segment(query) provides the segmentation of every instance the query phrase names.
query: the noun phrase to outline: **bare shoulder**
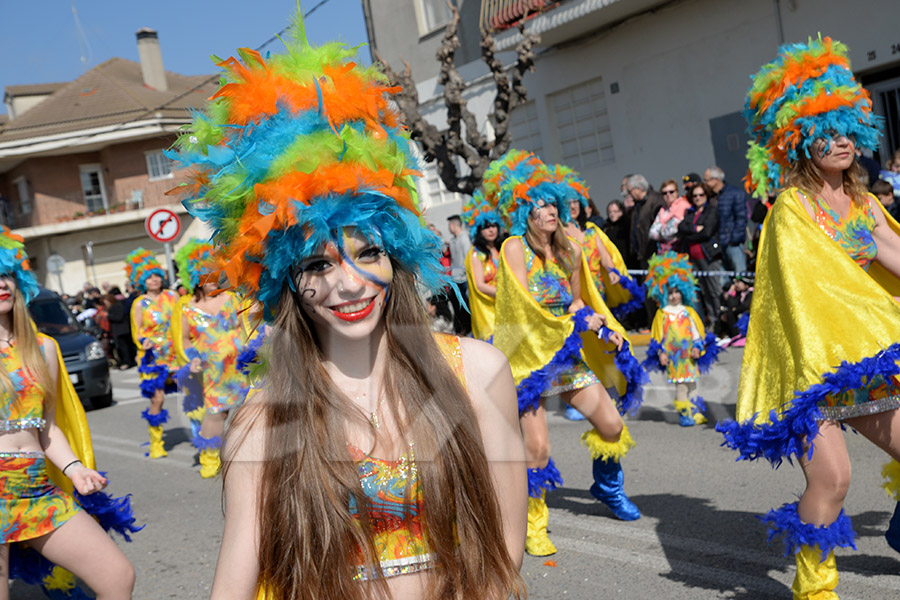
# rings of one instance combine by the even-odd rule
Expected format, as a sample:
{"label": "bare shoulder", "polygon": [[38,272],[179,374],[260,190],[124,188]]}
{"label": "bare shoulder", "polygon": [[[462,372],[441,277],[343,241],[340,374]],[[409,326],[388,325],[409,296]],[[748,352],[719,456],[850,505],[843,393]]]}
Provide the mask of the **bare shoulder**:
{"label": "bare shoulder", "polygon": [[264,408],[267,396],[265,389],[261,388],[253,388],[242,406],[238,409],[229,425],[223,448],[223,457],[226,461],[243,463],[261,461],[265,458],[266,419]]}
{"label": "bare shoulder", "polygon": [[472,376],[481,374],[486,371],[495,373],[497,369],[509,368],[507,358],[499,349],[488,343],[477,339],[459,337],[463,363],[467,378],[471,383],[475,383]]}
{"label": "bare shoulder", "polygon": [[460,338],[460,344],[467,388],[474,407],[478,410],[491,405],[494,409],[506,404],[515,405],[515,388],[509,363],[507,358],[502,352],[492,345],[482,341],[470,338]]}
{"label": "bare shoulder", "polygon": [[522,238],[517,236],[514,236],[507,239],[504,243],[502,247],[505,254],[519,254],[524,253],[524,248]]}

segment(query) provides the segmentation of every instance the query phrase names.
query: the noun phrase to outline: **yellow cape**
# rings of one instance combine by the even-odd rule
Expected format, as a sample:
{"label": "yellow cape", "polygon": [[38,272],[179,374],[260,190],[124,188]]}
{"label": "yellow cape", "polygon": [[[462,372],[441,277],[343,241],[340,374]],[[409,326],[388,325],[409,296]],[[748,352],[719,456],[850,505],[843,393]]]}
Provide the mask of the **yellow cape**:
{"label": "yellow cape", "polygon": [[495,318],[495,299],[483,293],[476,287],[471,266],[476,251],[473,246],[467,254],[465,260],[465,266],[468,285],[468,303],[471,315],[472,328],[474,337],[483,340],[488,340],[493,334]]}
{"label": "yellow cape", "polygon": [[[748,332],[739,385],[736,418],[741,423],[751,421],[757,424],[770,422],[769,412],[786,410],[795,394],[823,381],[823,375],[833,372],[844,361],[856,363],[900,342],[900,306],[893,296],[900,295],[900,281],[875,262],[867,273],[810,218],[795,190],[791,188],[780,194],[765,222],[760,244]],[[874,203],[884,212],[890,227],[900,235],[900,227],[874,198]]]}
{"label": "yellow cape", "polygon": [[[494,343],[508,358],[516,385],[535,371],[548,364],[574,329],[574,324],[570,315],[558,317],[541,307],[521,284],[508,266],[505,255],[510,239],[519,239],[525,245],[524,239],[517,236],[506,239],[501,250],[495,314]],[[583,344],[581,356],[607,388],[615,386],[620,395],[625,392],[626,380],[614,364],[615,345],[599,339],[595,332],[587,331],[581,334]],[[586,305],[606,317],[607,327],[625,336],[625,330],[612,315],[592,280],[583,252],[580,275],[581,295]]]}
{"label": "yellow cape", "polygon": [[[599,273],[593,273],[594,277],[601,277],[605,292],[607,307],[613,308],[631,301],[631,294],[620,284],[612,285],[609,276],[609,272],[602,266]],[[608,236],[598,227],[594,223],[588,222],[586,228],[594,230],[597,236],[611,256],[615,268],[622,277],[628,276],[627,267],[619,250]]]}

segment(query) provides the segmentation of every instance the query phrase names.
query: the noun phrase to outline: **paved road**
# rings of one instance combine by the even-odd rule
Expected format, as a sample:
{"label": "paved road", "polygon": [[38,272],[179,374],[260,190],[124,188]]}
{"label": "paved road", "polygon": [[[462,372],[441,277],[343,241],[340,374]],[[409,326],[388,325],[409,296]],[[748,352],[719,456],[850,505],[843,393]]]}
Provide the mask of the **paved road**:
{"label": "paved road", "polygon": [[[560,551],[551,560],[526,557],[522,572],[531,599],[662,598],[683,600],[789,598],[794,562],[782,556],[777,545],[766,545],[765,530],[754,516],[794,499],[803,489],[802,473],[788,464],[774,472],[767,464],[734,463],[735,453],[719,447],[722,438],[709,426],[681,429],[670,405],[673,393],[655,373],[642,410],[627,422],[638,445],[625,459],[626,489],[645,515],[637,522],[625,523],[613,519],[607,509],[589,497],[590,467],[587,452],[577,441],[587,425],[565,421],[560,413],[550,414],[550,429],[554,457],[565,478],[565,487],[548,495],[551,517],[551,536]],[[148,527],[122,548],[137,567],[136,599],[176,598],[191,600],[208,598],[222,526],[219,480],[201,480],[183,418],[173,396],[168,408],[177,415],[167,429],[168,459],[150,461],[143,456],[146,433],[138,414],[146,405],[137,392],[137,373],[114,373],[115,406],[88,413],[99,465],[109,473],[114,494],[133,493],[136,513]],[[900,598],[900,558],[881,538],[894,505],[880,488],[881,452],[857,435],[847,433],[855,477],[845,506],[860,537],[857,551],[838,551],[841,599]],[[729,351],[700,386],[709,405],[711,421],[732,416],[741,350]],[[43,598],[39,591],[16,584],[11,597],[32,600]]]}

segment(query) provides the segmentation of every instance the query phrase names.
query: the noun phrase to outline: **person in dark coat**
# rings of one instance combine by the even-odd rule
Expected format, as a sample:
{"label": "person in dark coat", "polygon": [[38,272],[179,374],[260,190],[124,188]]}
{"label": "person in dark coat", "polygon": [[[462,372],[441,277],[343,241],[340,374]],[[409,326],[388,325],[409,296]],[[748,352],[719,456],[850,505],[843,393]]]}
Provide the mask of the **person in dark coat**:
{"label": "person in dark coat", "polygon": [[[715,207],[708,203],[713,194],[709,186],[704,183],[698,183],[691,190],[692,208],[687,211],[684,218],[678,227],[678,239],[680,250],[688,255],[695,269],[702,271],[722,271],[722,253],[717,236],[719,225],[719,218]],[[704,322],[708,325],[717,319],[720,311],[720,300],[723,292],[719,276],[698,276],[704,315]]]}
{"label": "person in dark coat", "polygon": [[[632,211],[631,234],[631,246],[634,257],[635,267],[646,270],[648,260],[655,250],[655,243],[650,243],[649,232],[658,212],[665,204],[660,194],[653,189],[643,175],[637,174],[629,177],[626,183],[628,192],[634,201],[634,207]],[[653,309],[655,315],[655,305]]]}
{"label": "person in dark coat", "polygon": [[132,337],[129,311],[124,301],[120,301],[113,295],[106,295],[105,299],[107,306],[107,316],[109,323],[110,333],[118,360],[120,369],[127,369],[136,366],[136,349]]}
{"label": "person in dark coat", "polygon": [[627,265],[632,264],[632,254],[629,241],[630,225],[630,220],[626,212],[624,204],[618,200],[613,200],[607,207],[607,219],[601,228],[615,245],[619,251]]}
{"label": "person in dark coat", "polygon": [[748,209],[747,195],[743,190],[729,184],[725,180],[724,171],[716,165],[707,169],[704,174],[704,182],[717,197],[716,209],[719,217],[718,239],[722,247],[724,265],[727,269],[742,272],[747,271],[747,258],[745,249]]}

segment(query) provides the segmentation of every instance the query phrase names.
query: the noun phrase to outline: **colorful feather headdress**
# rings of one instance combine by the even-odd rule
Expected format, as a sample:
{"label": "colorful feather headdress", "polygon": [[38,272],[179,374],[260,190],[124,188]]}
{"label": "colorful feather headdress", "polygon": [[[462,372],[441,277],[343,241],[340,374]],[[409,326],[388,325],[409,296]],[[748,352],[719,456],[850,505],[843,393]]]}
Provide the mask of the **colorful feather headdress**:
{"label": "colorful feather headdress", "polygon": [[644,284],[647,288],[649,296],[662,307],[668,303],[668,294],[671,289],[677,289],[681,294],[684,305],[695,306],[697,301],[697,280],[693,273],[691,264],[688,255],[668,251],[664,253],[652,256],[649,260],[647,278]]}
{"label": "colorful feather headdress", "polygon": [[751,139],[747,155],[749,169],[745,181],[748,192],[763,199],[781,187],[785,172],[798,161],[801,154],[811,158],[810,147],[818,139],[825,139],[828,148],[832,136],[846,136],[852,138],[857,146],[873,150],[877,148],[881,125],[881,118],[872,114],[872,105],[868,92],[857,83],[850,68],[846,46],[829,37],[810,38],[808,44],[790,44],[780,47],[777,59],[763,66],[755,76],[748,92],[744,113]]}
{"label": "colorful feather headdress", "polygon": [[502,157],[492,162],[485,173],[483,183],[485,197],[489,205],[496,207],[510,235],[522,236],[526,232],[528,219],[532,209],[536,207],[538,200],[557,206],[560,220],[565,223],[569,220],[568,193],[567,187],[555,178],[551,170],[538,158],[532,153],[519,150],[510,150]]}
{"label": "colorful feather headdress", "polygon": [[0,230],[0,274],[11,276],[15,279],[18,288],[22,294],[27,304],[39,293],[39,286],[36,278],[30,267],[24,247],[24,239],[17,234],[12,233],[7,227],[3,226]]}
{"label": "colorful feather headdress", "polygon": [[217,269],[213,245],[197,238],[192,238],[175,253],[175,264],[177,265],[182,284],[191,292],[196,288],[206,282],[209,276]]}
{"label": "colorful feather headdress", "polygon": [[421,223],[414,180],[417,165],[409,152],[409,138],[390,99],[396,92],[376,66],[364,67],[352,62],[357,50],[335,42],[312,48],[306,38],[302,17],[298,13],[284,53],[265,57],[250,49],[239,49],[240,61],[234,57],[217,62],[224,70],[223,82],[204,113],[197,114],[169,157],[193,167],[189,182],[179,188],[187,197],[183,203],[192,215],[210,223],[225,278],[231,287],[262,304],[265,320],[272,320],[284,286],[293,286],[290,274],[296,264],[329,242],[341,246],[341,228],[351,227],[382,247],[396,262],[417,275],[420,283],[433,291],[444,287],[445,278],[439,261],[441,241]]}
{"label": "colorful feather headdress", "polygon": [[463,211],[461,215],[462,220],[468,227],[470,238],[473,242],[479,230],[493,224],[499,227],[501,222],[500,214],[489,204],[481,190],[476,190],[474,194],[466,199],[463,204]]}
{"label": "colorful feather headdress", "polygon": [[130,282],[142,293],[146,293],[146,282],[149,277],[154,274],[158,275],[165,281],[167,278],[167,274],[156,259],[154,254],[143,248],[137,248],[128,255],[125,260],[125,270]]}
{"label": "colorful feather headdress", "polygon": [[563,165],[555,165],[550,168],[556,181],[565,187],[568,192],[568,199],[577,199],[580,203],[583,210],[587,206],[590,196],[588,187],[580,177],[578,173],[572,169]]}

